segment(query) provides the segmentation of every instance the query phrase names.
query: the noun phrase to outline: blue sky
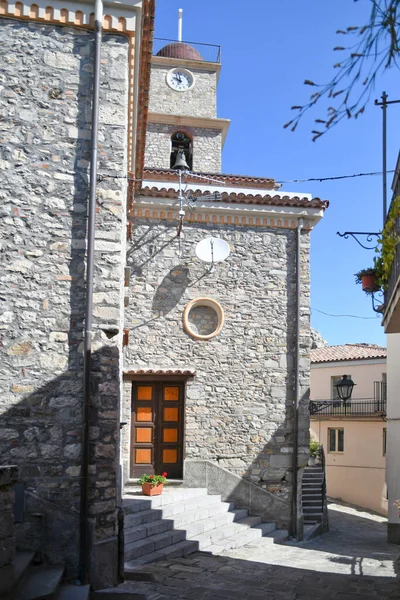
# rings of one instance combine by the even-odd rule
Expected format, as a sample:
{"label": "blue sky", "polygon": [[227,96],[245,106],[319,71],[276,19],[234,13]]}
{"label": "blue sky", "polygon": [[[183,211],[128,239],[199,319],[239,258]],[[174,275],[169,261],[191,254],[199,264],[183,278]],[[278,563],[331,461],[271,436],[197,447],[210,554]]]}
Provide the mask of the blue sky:
{"label": "blue sky", "polygon": [[[218,91],[218,117],[233,119],[223,152],[223,172],[272,177],[279,181],[333,176],[382,170],[381,137],[382,110],[372,104],[384,89],[392,100],[400,98],[400,74],[395,68],[380,78],[367,110],[357,121],[346,120],[316,142],[312,142],[310,131],[315,128],[313,120],[324,116],[323,110],[317,107],[307,115],[293,134],[282,127],[292,116],[291,105],[305,103],[313,89],[302,84],[305,79],[323,83],[330,79],[339,56],[332,48],[347,41],[335,34],[336,30],[364,23],[371,7],[369,0],[354,2],[350,0],[255,0],[245,3],[234,0],[157,0],[155,37],[177,39],[177,8],[183,8],[183,40],[222,45],[222,69]],[[282,190],[304,193],[330,200],[330,206],[311,236],[311,289],[312,325],[332,344],[367,342],[385,345],[385,336],[379,319],[371,309],[371,301],[354,282],[354,273],[372,264],[374,252],[361,249],[351,238],[347,241],[335,235],[337,231],[378,231],[382,223],[382,176],[335,181],[284,184]],[[400,112],[400,104],[388,108],[388,169],[394,169],[399,148],[398,127]],[[355,315],[368,318],[331,317],[321,314],[317,310],[338,315]],[[389,190],[392,176],[388,175]]]}

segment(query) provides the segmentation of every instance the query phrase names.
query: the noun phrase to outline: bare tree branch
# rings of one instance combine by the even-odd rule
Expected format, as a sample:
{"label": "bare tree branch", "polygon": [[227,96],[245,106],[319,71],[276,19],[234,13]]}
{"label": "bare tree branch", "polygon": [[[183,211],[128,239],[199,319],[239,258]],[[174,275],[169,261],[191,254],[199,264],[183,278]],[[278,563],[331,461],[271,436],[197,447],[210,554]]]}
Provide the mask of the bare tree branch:
{"label": "bare tree branch", "polygon": [[398,66],[400,46],[400,0],[369,0],[371,4],[371,10],[368,22],[362,26],[350,26],[343,30],[338,30],[337,34],[341,36],[349,36],[353,37],[353,43],[348,46],[339,45],[335,47],[334,51],[346,54],[343,59],[335,63],[333,67],[337,70],[334,77],[327,84],[319,84],[307,79],[303,84],[317,88],[311,95],[309,102],[301,106],[295,105],[290,108],[298,112],[296,116],[283,126],[294,131],[302,117],[322,98],[338,99],[337,103],[332,103],[327,110],[327,116],[323,119],[319,118],[314,121],[325,126],[312,131],[314,142],[344,118],[356,118],[363,113],[374,89],[377,76],[393,66]]}

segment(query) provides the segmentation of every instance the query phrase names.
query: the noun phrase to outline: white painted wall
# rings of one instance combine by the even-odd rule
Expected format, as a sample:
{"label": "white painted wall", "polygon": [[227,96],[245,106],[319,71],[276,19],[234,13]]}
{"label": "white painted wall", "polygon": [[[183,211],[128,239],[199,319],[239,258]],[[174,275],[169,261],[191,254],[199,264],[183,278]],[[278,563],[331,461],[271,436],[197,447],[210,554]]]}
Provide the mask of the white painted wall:
{"label": "white painted wall", "polygon": [[388,490],[388,506],[389,510],[388,519],[389,523],[395,523],[400,526],[400,519],[397,515],[397,511],[393,504],[396,499],[400,499],[400,367],[400,334],[387,334],[387,341],[388,356],[387,361],[387,395],[388,399],[387,414],[387,426],[388,430],[387,453],[386,479]]}
{"label": "white painted wall", "polygon": [[350,375],[356,385],[353,391],[352,399],[369,398],[374,398],[374,381],[382,381],[382,374],[387,371],[386,359],[371,359],[373,360],[347,361],[339,361],[335,363],[331,363],[311,364],[311,373],[310,396],[311,400],[326,400],[331,398],[331,377],[345,374]]}

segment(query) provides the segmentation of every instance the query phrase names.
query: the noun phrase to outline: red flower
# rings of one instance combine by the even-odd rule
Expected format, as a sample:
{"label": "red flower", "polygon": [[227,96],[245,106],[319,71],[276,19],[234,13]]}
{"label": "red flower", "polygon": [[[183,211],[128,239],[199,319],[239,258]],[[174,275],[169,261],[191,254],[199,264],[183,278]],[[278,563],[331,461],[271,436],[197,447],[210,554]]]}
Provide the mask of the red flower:
{"label": "red flower", "polygon": [[154,475],[151,475],[150,478],[153,479],[154,477]]}
{"label": "red flower", "polygon": [[167,472],[165,472],[161,475],[164,477],[167,477]]}

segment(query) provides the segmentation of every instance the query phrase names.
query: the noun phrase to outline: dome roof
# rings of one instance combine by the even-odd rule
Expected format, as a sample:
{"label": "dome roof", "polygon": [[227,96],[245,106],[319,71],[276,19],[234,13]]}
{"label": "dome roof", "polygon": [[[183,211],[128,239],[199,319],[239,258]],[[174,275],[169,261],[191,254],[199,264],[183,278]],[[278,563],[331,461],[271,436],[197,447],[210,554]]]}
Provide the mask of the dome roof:
{"label": "dome roof", "polygon": [[180,59],[190,60],[203,61],[201,54],[194,48],[187,43],[179,42],[173,42],[163,47],[156,55],[159,56]]}

